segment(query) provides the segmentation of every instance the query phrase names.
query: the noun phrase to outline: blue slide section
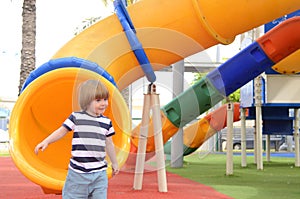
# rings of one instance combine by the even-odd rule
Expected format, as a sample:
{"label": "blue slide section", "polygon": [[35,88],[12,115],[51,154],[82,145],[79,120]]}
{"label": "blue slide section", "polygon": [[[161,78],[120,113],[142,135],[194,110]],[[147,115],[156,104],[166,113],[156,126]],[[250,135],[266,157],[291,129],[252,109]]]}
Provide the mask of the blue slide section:
{"label": "blue slide section", "polygon": [[219,67],[208,73],[207,77],[219,92],[225,96],[229,95],[244,85],[251,80],[252,80],[260,74],[264,72],[267,68],[272,67],[274,63],[266,54],[257,42],[254,42],[246,48],[229,60],[223,64]]}
{"label": "blue slide section", "polygon": [[122,1],[123,0],[115,0],[114,3],[116,13],[125,33],[132,50],[146,76],[148,81],[152,83],[156,81],[156,76],[151,65],[147,56],[141,44],[136,35],[136,31],[125,6]]}
{"label": "blue slide section", "polygon": [[105,78],[109,81],[116,86],[116,84],[113,77],[107,72],[97,64],[93,62],[75,57],[66,57],[68,58],[64,58],[54,59],[49,61],[39,67],[30,73],[29,77],[27,78],[22,87],[22,91],[33,81],[40,76],[48,72],[56,69],[70,67],[81,68],[89,70],[94,72],[97,73]]}

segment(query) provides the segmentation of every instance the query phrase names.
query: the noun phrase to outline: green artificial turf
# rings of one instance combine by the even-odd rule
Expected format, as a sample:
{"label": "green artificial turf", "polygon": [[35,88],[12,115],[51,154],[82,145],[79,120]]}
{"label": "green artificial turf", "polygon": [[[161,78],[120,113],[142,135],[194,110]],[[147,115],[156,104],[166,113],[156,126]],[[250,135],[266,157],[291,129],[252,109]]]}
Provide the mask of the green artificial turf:
{"label": "green artificial turf", "polygon": [[0,151],[0,157],[5,157],[10,156],[9,152],[5,151]]}
{"label": "green artificial turf", "polygon": [[171,172],[198,182],[212,187],[218,191],[236,199],[259,199],[289,199],[300,198],[300,168],[294,166],[295,158],[279,157],[271,157],[271,162],[264,161],[264,170],[257,170],[257,166],[254,163],[254,156],[247,156],[247,167],[243,168],[241,166],[241,156],[234,156],[234,160],[233,175],[227,176],[226,173],[226,155],[222,154],[217,154],[199,155],[199,153],[195,153],[191,155],[184,157],[184,168],[171,168],[168,166],[167,170]]}
{"label": "green artificial turf", "polygon": [[0,157],[3,156],[9,156],[10,154],[9,153],[8,146],[7,146],[2,143],[0,143]]}

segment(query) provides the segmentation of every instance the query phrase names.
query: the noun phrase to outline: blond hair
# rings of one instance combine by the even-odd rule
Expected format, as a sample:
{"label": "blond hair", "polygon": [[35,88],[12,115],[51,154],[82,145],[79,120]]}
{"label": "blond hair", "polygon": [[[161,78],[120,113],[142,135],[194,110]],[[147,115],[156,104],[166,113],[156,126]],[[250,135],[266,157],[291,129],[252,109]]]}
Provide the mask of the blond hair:
{"label": "blond hair", "polygon": [[87,80],[80,85],[79,90],[79,104],[81,109],[85,111],[91,102],[96,99],[108,99],[109,95],[109,94],[108,90],[104,84],[97,80]]}

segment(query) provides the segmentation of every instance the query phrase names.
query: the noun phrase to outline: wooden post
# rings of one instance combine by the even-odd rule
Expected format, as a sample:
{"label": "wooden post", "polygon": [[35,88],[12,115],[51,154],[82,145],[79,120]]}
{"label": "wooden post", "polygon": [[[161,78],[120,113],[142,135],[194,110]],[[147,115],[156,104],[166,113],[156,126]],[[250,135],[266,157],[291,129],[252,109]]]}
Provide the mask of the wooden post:
{"label": "wooden post", "polygon": [[294,109],[294,116],[295,120],[294,125],[294,135],[295,151],[295,165],[296,167],[300,167],[300,154],[299,137],[299,109]]}
{"label": "wooden post", "polygon": [[152,116],[154,131],[154,136],[156,156],[157,165],[158,185],[159,192],[167,192],[167,185],[165,165],[163,141],[162,130],[159,95],[156,92],[156,87],[153,83],[148,86],[148,93],[144,95],[144,105],[140,133],[136,163],[136,164],[133,189],[138,190],[142,189],[143,178],[146,149],[147,142],[148,132],[150,117],[150,110],[152,107]]}
{"label": "wooden post", "polygon": [[242,167],[246,167],[247,166],[247,162],[246,145],[247,138],[246,135],[246,118],[245,111],[247,111],[243,108],[240,108],[240,112],[241,126],[241,165]]}
{"label": "wooden post", "polygon": [[233,173],[233,103],[231,102],[230,101],[227,105],[227,139],[227,147],[226,170],[226,175],[232,175]]}
{"label": "wooden post", "polygon": [[256,133],[257,145],[256,143],[257,149],[256,148],[257,158],[257,169],[259,170],[263,170],[263,165],[262,138],[262,107],[261,109],[262,104],[261,99],[262,101],[261,90],[261,76],[259,76],[255,78],[255,98],[256,116]]}
{"label": "wooden post", "polygon": [[151,96],[152,116],[154,128],[154,133],[155,149],[156,153],[157,169],[159,192],[167,192],[167,185],[166,174],[165,165],[163,140],[162,131],[161,117],[160,110],[160,103],[159,96],[160,95],[156,94],[156,89],[154,84],[152,88],[152,91]]}
{"label": "wooden post", "polygon": [[141,190],[142,188],[143,180],[144,166],[146,153],[146,149],[148,134],[148,130],[150,118],[150,109],[151,97],[149,93],[148,93],[144,95],[144,100],[142,118],[140,130],[140,134],[139,138],[138,149],[136,160],[135,174],[134,178],[134,182],[133,189],[137,190]]}
{"label": "wooden post", "polygon": [[266,152],[265,150],[266,156],[266,161],[269,162],[270,162],[271,158],[271,137],[268,133],[268,135],[266,135],[266,141],[265,139],[266,148]]}

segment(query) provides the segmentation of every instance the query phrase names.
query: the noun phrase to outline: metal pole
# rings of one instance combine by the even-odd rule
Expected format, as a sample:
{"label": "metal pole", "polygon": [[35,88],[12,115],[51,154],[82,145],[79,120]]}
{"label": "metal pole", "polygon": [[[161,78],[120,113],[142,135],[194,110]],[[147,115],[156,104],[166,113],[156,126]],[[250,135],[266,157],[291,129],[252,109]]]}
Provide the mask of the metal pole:
{"label": "metal pole", "polygon": [[[177,133],[172,137],[171,146],[171,167],[174,168],[179,168],[183,167],[183,144],[184,146],[183,139],[183,129],[179,128]],[[174,98],[178,96],[179,94],[183,92],[184,68],[184,61],[182,60],[172,65],[174,66],[173,67],[173,96]]]}

